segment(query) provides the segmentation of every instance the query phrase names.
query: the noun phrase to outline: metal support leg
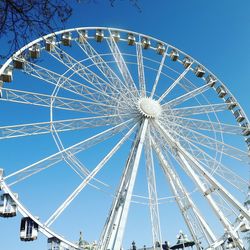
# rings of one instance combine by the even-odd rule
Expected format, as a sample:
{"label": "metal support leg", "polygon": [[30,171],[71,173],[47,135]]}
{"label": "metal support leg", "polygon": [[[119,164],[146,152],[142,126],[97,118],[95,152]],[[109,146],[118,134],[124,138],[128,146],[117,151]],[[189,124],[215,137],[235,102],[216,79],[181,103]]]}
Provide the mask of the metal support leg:
{"label": "metal support leg", "polygon": [[148,121],[146,118],[142,123],[142,124],[138,133],[135,140],[126,165],[117,193],[114,199],[112,207],[99,242],[98,250],[117,250],[121,249],[124,232],[126,223],[133,190],[138,169],[142,150],[145,138],[148,125]]}
{"label": "metal support leg", "polygon": [[[209,174],[199,163],[195,158],[182,147],[179,143],[175,141],[169,133],[158,123],[158,127],[161,133],[172,148],[175,149],[177,159],[179,160],[183,168],[193,180],[202,192],[217,216],[227,231],[228,234],[230,235],[237,245],[238,248],[242,250],[244,249],[243,243],[235,232],[232,226],[229,222],[226,217],[213,199],[211,195],[206,193],[207,189],[205,185],[199,176],[194,170],[195,169],[198,173],[202,174],[206,181],[214,188],[220,191],[223,196],[228,199],[229,202],[238,209],[239,209],[242,214],[248,218],[250,218],[249,212],[230,194],[226,191],[224,187],[217,182],[214,177]],[[192,166],[189,164],[192,163]]]}
{"label": "metal support leg", "polygon": [[198,209],[190,197],[182,184],[180,179],[170,166],[164,156],[156,142],[152,141],[153,146],[158,157],[160,163],[167,178],[169,182],[177,203],[179,207],[185,221],[188,227],[193,239],[196,244],[197,249],[201,249],[200,241],[202,237],[208,245],[210,245],[217,240],[209,226],[203,218]]}
{"label": "metal support leg", "polygon": [[152,228],[153,244],[153,249],[155,249],[156,245],[159,245],[156,243],[159,243],[161,247],[162,240],[161,233],[160,221],[158,203],[155,174],[152,148],[151,137],[149,131],[147,136],[145,146],[146,166],[147,172],[146,170],[147,176],[148,187],[149,199],[149,204],[151,219]]}

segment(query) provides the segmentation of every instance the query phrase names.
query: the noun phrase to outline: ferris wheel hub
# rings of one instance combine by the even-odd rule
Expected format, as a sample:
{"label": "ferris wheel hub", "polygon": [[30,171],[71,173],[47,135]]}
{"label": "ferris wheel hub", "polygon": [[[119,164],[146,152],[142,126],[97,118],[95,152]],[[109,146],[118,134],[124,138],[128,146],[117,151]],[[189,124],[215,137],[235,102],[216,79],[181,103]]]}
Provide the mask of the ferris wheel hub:
{"label": "ferris wheel hub", "polygon": [[161,106],[159,102],[151,98],[146,97],[142,97],[144,98],[139,99],[138,104],[138,108],[140,113],[144,116],[148,118],[156,118],[160,115],[162,110]]}

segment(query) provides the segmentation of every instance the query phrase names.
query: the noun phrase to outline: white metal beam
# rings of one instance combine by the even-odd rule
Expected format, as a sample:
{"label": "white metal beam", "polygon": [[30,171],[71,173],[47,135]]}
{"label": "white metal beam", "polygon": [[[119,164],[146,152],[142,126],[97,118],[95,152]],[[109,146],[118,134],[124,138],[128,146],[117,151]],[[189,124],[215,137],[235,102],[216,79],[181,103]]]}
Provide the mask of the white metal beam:
{"label": "white metal beam", "polygon": [[178,77],[169,87],[159,98],[158,101],[161,102],[171,91],[181,80],[186,75],[190,69],[192,65],[191,63]]}
{"label": "white metal beam", "polygon": [[148,186],[149,200],[149,204],[151,219],[152,228],[153,244],[154,250],[157,242],[158,243],[159,243],[161,247],[162,243],[161,228],[158,204],[158,200],[156,183],[155,170],[152,147],[150,131],[148,129],[148,131],[145,143],[145,149],[146,165],[146,169]]}
{"label": "white metal beam", "polygon": [[179,177],[171,167],[169,163],[165,158],[159,147],[156,142],[152,140],[154,148],[164,172],[169,182],[178,206],[179,206],[180,210],[194,240],[198,249],[202,249],[202,245],[200,243],[202,237],[206,242],[209,245],[216,241],[216,237],[193,201],[183,185]]}
{"label": "white metal beam", "polygon": [[135,140],[132,148],[125,168],[123,174],[117,193],[115,197],[107,220],[100,240],[98,250],[104,250],[111,249],[109,250],[121,249],[123,237],[129,209],[138,168],[141,154],[145,138],[148,125],[148,121],[147,119],[143,121]]}
{"label": "white metal beam", "polygon": [[22,180],[27,178],[33,175],[58,163],[63,160],[63,154],[67,152],[69,152],[72,154],[76,154],[101,142],[102,142],[111,137],[127,128],[130,123],[131,125],[132,120],[128,120],[128,121],[121,123],[120,124],[105,130],[93,136],[71,146],[63,150],[49,156],[24,168],[15,172],[10,174],[3,179],[8,180],[11,178],[21,179]]}
{"label": "white metal beam", "polygon": [[[244,248],[243,244],[236,233],[235,234],[234,229],[211,196],[211,195],[207,194],[207,188],[195,171],[198,171],[211,186],[211,188],[214,188],[223,195],[225,199],[241,213],[246,219],[250,220],[250,214],[244,206],[238,202],[236,198],[231,195],[209,172],[203,168],[195,158],[182,147],[179,143],[175,141],[169,133],[158,123],[157,127],[161,132],[166,140],[171,146],[176,153],[176,155],[179,160],[181,165],[185,171],[187,171],[188,175],[191,176],[194,181],[204,195],[204,196],[208,201],[210,205],[213,209],[215,213],[232,238],[237,244],[238,248],[243,250]],[[189,162],[189,161],[192,162],[192,167]]]}
{"label": "white metal beam", "polygon": [[135,124],[126,134],[112,149],[99,163],[87,176],[82,182],[70,195],[57,209],[50,217],[45,223],[45,226],[50,227],[52,224],[60,215],[70,204],[88,184],[95,176],[104,166],[108,161],[117,151],[125,141],[129,138],[136,126]]}

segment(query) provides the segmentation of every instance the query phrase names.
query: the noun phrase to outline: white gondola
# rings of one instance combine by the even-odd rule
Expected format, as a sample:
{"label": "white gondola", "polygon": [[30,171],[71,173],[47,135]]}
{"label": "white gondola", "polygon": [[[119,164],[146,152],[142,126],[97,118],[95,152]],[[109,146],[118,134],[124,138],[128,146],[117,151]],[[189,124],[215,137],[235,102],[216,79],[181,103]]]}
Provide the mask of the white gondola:
{"label": "white gondola", "polygon": [[145,50],[146,49],[150,48],[151,44],[150,40],[146,37],[143,37],[141,41],[142,46]]}
{"label": "white gondola", "polygon": [[100,29],[97,29],[96,31],[95,38],[97,42],[101,42],[103,40],[104,36],[104,31]]}
{"label": "white gondola", "polygon": [[192,62],[190,58],[189,57],[185,57],[182,62],[183,62],[183,64],[184,68],[188,68],[191,64]]}
{"label": "white gondola", "polygon": [[111,35],[115,42],[119,42],[120,38],[120,33],[117,31],[113,31],[112,30]]}
{"label": "white gondola", "polygon": [[242,113],[242,111],[238,109],[239,110],[234,111],[234,115],[238,123],[239,122],[243,122],[241,121],[245,120],[245,118]]}
{"label": "white gondola", "polygon": [[13,67],[16,69],[24,69],[25,63],[25,59],[21,57],[14,57],[13,60]]}
{"label": "white gondola", "polygon": [[244,232],[243,233],[250,231],[250,223],[247,221],[243,223],[240,227],[240,232]]}
{"label": "white gondola", "polygon": [[204,76],[205,72],[204,68],[200,65],[197,65],[195,69],[194,70],[195,75],[200,78]]}
{"label": "white gondola", "polygon": [[179,57],[179,54],[177,50],[176,49],[172,49],[174,50],[171,50],[170,55],[171,60],[173,61],[177,61]]}
{"label": "white gondola", "polygon": [[12,82],[13,78],[13,68],[9,66],[9,67],[6,68],[2,74],[0,78],[0,80],[2,80],[4,82]]}
{"label": "white gondola", "polygon": [[31,218],[27,217],[23,217],[21,221],[20,232],[20,237],[21,241],[32,241],[37,239],[38,235],[38,224],[34,222]]}
{"label": "white gondola", "polygon": [[134,45],[136,40],[135,36],[133,35],[135,34],[129,33],[128,36],[127,40],[128,38],[128,45]]}
{"label": "white gondola", "polygon": [[52,238],[48,238],[48,250],[62,250],[61,245],[61,241],[55,237],[50,237]]}
{"label": "white gondola", "polygon": [[79,30],[78,33],[79,34],[78,37],[78,42],[82,44],[86,42],[88,38],[88,31],[86,30]]}
{"label": "white gondola", "polygon": [[209,84],[210,87],[213,87],[216,83],[217,81],[215,77],[211,75],[208,75],[206,78],[206,83]]}
{"label": "white gondola", "polygon": [[[0,217],[2,217],[7,218],[16,216],[17,210],[17,206],[16,204],[8,193],[5,193],[0,196]],[[18,197],[17,193],[16,195],[15,193],[16,198]]]}
{"label": "white gondola", "polygon": [[227,94],[227,92],[225,88],[223,87],[225,86],[220,85],[222,86],[217,87],[216,91],[217,91],[219,97],[222,98]]}
{"label": "white gondola", "polygon": [[228,109],[231,110],[237,106],[237,104],[233,97],[228,97],[230,98],[227,98],[225,102],[226,102]]}
{"label": "white gondola", "polygon": [[245,139],[245,141],[247,144],[249,150],[250,152],[250,137],[249,137]]}
{"label": "white gondola", "polygon": [[39,44],[35,44],[29,48],[29,54],[32,59],[36,59],[40,57],[40,46]]}
{"label": "white gondola", "polygon": [[56,40],[54,36],[50,37],[45,40],[45,50],[50,52],[54,50],[55,48]]}
{"label": "white gondola", "polygon": [[73,35],[69,32],[66,32],[62,34],[61,41],[64,46],[71,46],[72,36]]}
{"label": "white gondola", "polygon": [[165,53],[166,49],[165,45],[161,43],[158,43],[157,45],[156,52],[161,55],[163,55]]}
{"label": "white gondola", "polygon": [[240,126],[242,127],[242,132],[243,136],[249,136],[250,134],[250,127],[248,123],[246,121],[244,124],[243,122]]}

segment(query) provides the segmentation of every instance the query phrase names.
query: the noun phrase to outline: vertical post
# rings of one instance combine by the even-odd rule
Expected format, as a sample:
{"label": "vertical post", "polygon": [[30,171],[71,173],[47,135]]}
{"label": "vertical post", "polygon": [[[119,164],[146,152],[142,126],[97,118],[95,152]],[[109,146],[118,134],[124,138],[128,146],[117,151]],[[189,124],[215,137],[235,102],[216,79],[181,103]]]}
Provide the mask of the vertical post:
{"label": "vertical post", "polygon": [[148,125],[148,119],[143,120],[140,128],[135,140],[131,151],[125,168],[123,174],[118,190],[111,208],[111,210],[106,223],[100,240],[98,249],[102,250],[106,250],[108,249],[113,250],[117,250],[121,249],[123,237],[127,220],[130,205],[134,186],[137,173],[142,150],[145,139],[147,129]]}
{"label": "vertical post", "polygon": [[154,250],[156,246],[156,242],[160,244],[160,248],[162,249],[162,238],[161,233],[160,218],[159,214],[158,201],[156,183],[154,165],[152,148],[150,131],[149,133],[149,130],[148,132],[145,145],[146,166],[147,179],[148,185],[149,201],[149,205],[151,218],[152,230],[153,242],[153,246]]}

